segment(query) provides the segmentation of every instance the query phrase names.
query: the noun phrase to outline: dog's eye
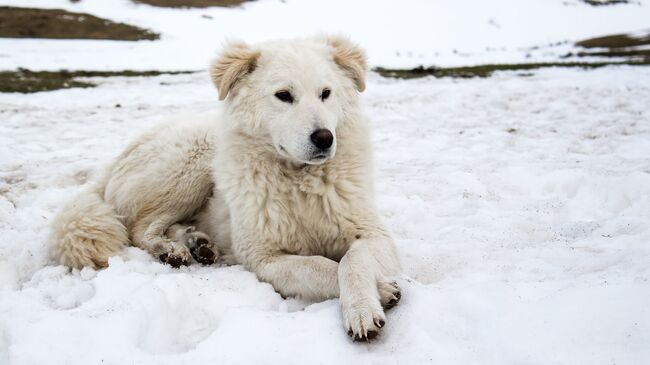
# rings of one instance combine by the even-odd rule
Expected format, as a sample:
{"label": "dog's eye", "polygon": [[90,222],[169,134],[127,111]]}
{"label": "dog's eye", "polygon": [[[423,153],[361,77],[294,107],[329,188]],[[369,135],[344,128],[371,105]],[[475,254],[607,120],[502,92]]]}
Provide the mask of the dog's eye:
{"label": "dog's eye", "polygon": [[291,103],[293,103],[294,100],[293,97],[290,92],[286,91],[280,91],[275,93],[275,97],[284,102]]}
{"label": "dog's eye", "polygon": [[324,89],[322,92],[320,97],[322,101],[325,101],[330,95],[331,91],[328,89]]}

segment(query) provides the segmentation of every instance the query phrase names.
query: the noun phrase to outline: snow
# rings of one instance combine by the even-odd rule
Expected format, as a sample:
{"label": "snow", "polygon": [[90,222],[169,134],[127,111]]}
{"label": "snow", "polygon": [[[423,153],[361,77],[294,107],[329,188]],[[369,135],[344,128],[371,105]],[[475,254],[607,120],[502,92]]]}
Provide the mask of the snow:
{"label": "snow", "polygon": [[[374,126],[377,198],[381,215],[397,242],[404,268],[402,302],[388,313],[387,326],[372,344],[353,343],[344,332],[337,299],[315,304],[294,298],[284,299],[240,266],[170,268],[135,247],[112,259],[107,270],[68,270],[47,260],[48,224],[58,208],[98,174],[137,134],[172,115],[211,111],[218,107],[217,95],[206,72],[152,77],[93,79],[100,87],[27,94],[0,94],[0,364],[299,364],[312,363],[329,364],[650,364],[650,67],[619,67],[592,70],[547,69],[530,72],[500,72],[486,79],[444,79],[392,80],[370,73],[362,103]],[[65,8],[162,31],[162,41],[142,42],[0,39],[0,69],[203,69],[224,38],[235,35],[248,41],[307,34],[312,31],[343,31],[369,50],[372,65],[467,64],[534,59],[556,59],[569,45],[531,50],[532,46],[646,28],[650,5],[646,0],[613,7],[589,7],[578,1],[453,0],[388,2],[296,1],[256,1],[235,9],[170,10],[118,1],[10,0],[2,4]]]}
{"label": "snow", "polygon": [[21,67],[38,70],[67,69],[108,69],[113,70],[134,69],[197,70],[206,68],[207,61],[227,38],[240,38],[251,42],[274,38],[303,36],[320,32],[348,34],[368,50],[372,66],[397,67],[411,67],[434,64],[439,66],[542,61],[557,61],[558,57],[572,51],[573,42],[597,36],[647,30],[650,17],[650,0],[637,0],[624,5],[593,7],[580,0],[492,0],[488,1],[466,0],[403,0],[399,2],[384,0],[360,0],[352,2],[344,0],[263,0],[246,3],[239,8],[169,9],[133,3],[129,0],[85,0],[75,3],[65,0],[1,0],[2,4],[26,7],[61,8],[78,12],[86,12],[113,20],[148,28],[161,33],[163,40],[151,42],[131,42],[79,40],[75,41],[45,40],[0,39],[0,70]]}
{"label": "snow", "polygon": [[55,210],[142,130],[171,114],[213,110],[218,101],[205,73],[147,78],[114,78],[93,89],[74,89],[28,95],[1,93],[0,237],[0,361],[13,364],[164,363],[354,363],[538,364],[638,364],[650,361],[650,178],[650,126],[647,108],[650,99],[650,68],[613,67],[591,71],[550,69],[525,77],[509,71],[487,79],[425,79],[409,81],[388,80],[371,73],[363,105],[375,125],[378,206],[398,245],[405,270],[402,303],[388,313],[388,324],[380,338],[371,344],[352,343],[343,330],[337,300],[315,303],[283,298],[240,266],[169,268],[138,249],[130,248],[125,258],[113,258],[108,269],[70,272],[47,261],[45,246],[48,222]]}

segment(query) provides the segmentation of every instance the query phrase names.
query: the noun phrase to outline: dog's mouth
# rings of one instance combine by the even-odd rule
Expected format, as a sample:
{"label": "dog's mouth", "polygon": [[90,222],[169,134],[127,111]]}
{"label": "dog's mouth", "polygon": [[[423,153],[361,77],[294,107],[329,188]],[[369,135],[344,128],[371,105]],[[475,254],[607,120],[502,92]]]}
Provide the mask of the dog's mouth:
{"label": "dog's mouth", "polygon": [[297,158],[291,155],[288,150],[281,145],[278,145],[278,149],[281,155],[287,158],[300,161],[302,163],[313,165],[318,165],[322,164],[332,157],[332,153],[330,151],[324,152],[323,151],[314,153],[307,159]]}
{"label": "dog's mouth", "polygon": [[324,158],[313,158],[306,162],[307,164],[312,165],[319,165],[324,163],[327,161],[327,157],[322,157]]}
{"label": "dog's mouth", "polygon": [[320,153],[313,156],[312,157],[309,161],[312,163],[321,163],[328,159],[330,156],[330,154],[328,153]]}
{"label": "dog's mouth", "polygon": [[331,159],[333,157],[334,153],[333,151],[320,151],[322,152],[317,152],[313,154],[312,155],[308,161],[304,162],[311,165],[319,165],[324,163]]}
{"label": "dog's mouth", "polygon": [[280,155],[284,157],[289,159],[293,159],[293,157],[288,151],[288,150],[281,145],[278,145],[278,151]]}

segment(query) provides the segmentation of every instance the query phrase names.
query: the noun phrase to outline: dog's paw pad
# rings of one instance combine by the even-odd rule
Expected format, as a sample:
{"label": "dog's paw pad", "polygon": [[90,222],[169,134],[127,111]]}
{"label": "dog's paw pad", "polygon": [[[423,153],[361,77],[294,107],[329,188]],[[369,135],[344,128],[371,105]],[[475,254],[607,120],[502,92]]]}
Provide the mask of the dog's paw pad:
{"label": "dog's paw pad", "polygon": [[[206,265],[210,265],[214,263],[218,257],[218,250],[214,247],[210,247],[209,242],[204,239],[200,239],[196,242],[200,245],[191,250],[192,255],[196,261],[202,264]],[[204,240],[206,242],[200,242]]]}
{"label": "dog's paw pad", "polygon": [[175,268],[179,268],[181,266],[188,266],[190,263],[190,258],[183,255],[172,253],[164,253],[159,256],[160,261],[164,263],[166,263]]}
{"label": "dog's paw pad", "polygon": [[360,333],[355,335],[352,330],[348,330],[348,335],[352,337],[353,341],[358,342],[366,342],[374,339],[378,336],[379,332],[379,331],[374,330],[370,330],[363,334]]}
{"label": "dog's paw pad", "polygon": [[369,330],[366,335],[367,340],[372,340],[376,338],[379,333],[378,331],[370,330]]}
{"label": "dog's paw pad", "polygon": [[180,245],[174,242],[169,242],[169,245],[165,251],[161,254],[159,256],[160,261],[169,265],[175,268],[182,266],[186,266],[190,265],[192,261],[192,257],[190,253],[188,248],[183,245]]}

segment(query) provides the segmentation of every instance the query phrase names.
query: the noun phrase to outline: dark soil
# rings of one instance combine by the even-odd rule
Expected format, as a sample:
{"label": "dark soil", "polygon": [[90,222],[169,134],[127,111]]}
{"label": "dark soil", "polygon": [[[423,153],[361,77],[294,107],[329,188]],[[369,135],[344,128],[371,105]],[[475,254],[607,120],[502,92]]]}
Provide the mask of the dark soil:
{"label": "dark soil", "polygon": [[627,0],[584,0],[582,1],[586,3],[593,6],[604,6],[622,4],[626,4],[630,2]]}
{"label": "dark soil", "polygon": [[640,35],[617,34],[583,40],[576,43],[577,46],[588,48],[622,48],[642,46],[650,44],[650,32]]}
{"label": "dark soil", "polygon": [[77,78],[100,77],[110,77],[121,76],[125,77],[144,76],[155,76],[163,74],[174,74],[189,73],[192,71],[160,72],[162,71],[68,71],[64,70],[60,71],[40,71],[36,72],[23,69],[15,71],[0,71],[0,92],[32,93],[36,92],[79,87],[93,87],[97,85],[87,80],[81,81]]}
{"label": "dark soil", "polygon": [[[650,61],[650,50],[646,49],[639,49],[635,47],[650,45],[650,32],[646,31],[645,33],[636,35],[624,34],[617,34],[583,40],[576,43],[576,45],[585,49],[584,51],[580,51],[576,55],[580,57],[588,57],[592,56],[599,57],[607,57],[622,58],[630,60],[643,61],[647,62]],[[597,51],[591,50],[593,48],[601,48]],[[573,56],[572,53],[566,56]]]}
{"label": "dark soil", "polygon": [[0,37],[17,38],[42,38],[65,39],[93,39],[133,41],[144,40],[155,40],[159,38],[159,34],[141,28],[126,24],[114,22],[84,13],[74,13],[59,9],[48,9],[24,8],[1,6],[0,11]]}
{"label": "dark soil", "polygon": [[650,60],[650,49],[637,50],[613,49],[601,51],[579,52],[576,54],[580,57],[588,57],[586,56],[595,57],[593,56],[602,57],[606,57],[623,58],[643,60]]}
{"label": "dark soil", "polygon": [[489,77],[494,71],[521,71],[552,67],[597,68],[612,65],[650,65],[650,50],[635,47],[650,45],[650,31],[639,35],[617,34],[578,41],[575,45],[584,49],[575,53],[566,54],[562,58],[579,57],[603,57],[612,58],[612,61],[592,62],[560,62],[538,63],[506,64],[493,64],[465,67],[455,67],[445,68],[421,66],[413,69],[388,69],[379,67],[373,70],[386,77],[407,79],[425,77],[425,76],[469,78],[474,77]]}
{"label": "dark soil", "polygon": [[195,8],[218,7],[232,7],[240,5],[245,2],[251,0],[132,0],[137,3],[142,3],[154,6],[162,7],[185,8]]}
{"label": "dark soil", "polygon": [[565,62],[543,63],[505,64],[492,64],[476,66],[443,68],[435,67],[426,67],[421,66],[413,69],[389,69],[378,67],[373,70],[384,77],[406,79],[420,78],[428,76],[433,76],[438,78],[445,77],[467,78],[480,77],[490,77],[494,71],[522,71],[553,67],[573,67],[589,69],[590,68],[598,68],[611,65],[648,65],[650,62],[641,62]]}

